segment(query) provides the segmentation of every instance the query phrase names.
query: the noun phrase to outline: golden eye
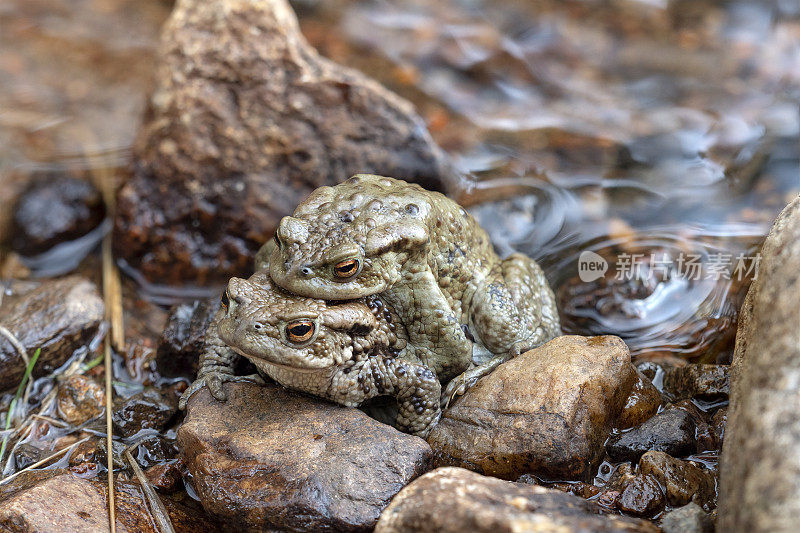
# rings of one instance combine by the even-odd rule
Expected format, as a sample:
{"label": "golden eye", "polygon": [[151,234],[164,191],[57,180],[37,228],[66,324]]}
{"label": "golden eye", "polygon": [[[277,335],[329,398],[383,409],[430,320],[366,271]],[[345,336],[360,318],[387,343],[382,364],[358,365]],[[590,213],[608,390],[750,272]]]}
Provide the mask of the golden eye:
{"label": "golden eye", "polygon": [[336,277],[341,278],[347,278],[351,277],[357,273],[360,265],[359,260],[355,259],[349,259],[336,264],[334,267],[334,273]]}
{"label": "golden eye", "polygon": [[221,298],[221,305],[226,309],[228,308],[230,304],[230,300],[229,295],[227,289],[222,293]]}
{"label": "golden eye", "polygon": [[296,343],[301,343],[307,341],[313,336],[315,328],[313,321],[306,319],[305,319],[292,322],[287,325],[285,331],[287,339],[291,342]]}

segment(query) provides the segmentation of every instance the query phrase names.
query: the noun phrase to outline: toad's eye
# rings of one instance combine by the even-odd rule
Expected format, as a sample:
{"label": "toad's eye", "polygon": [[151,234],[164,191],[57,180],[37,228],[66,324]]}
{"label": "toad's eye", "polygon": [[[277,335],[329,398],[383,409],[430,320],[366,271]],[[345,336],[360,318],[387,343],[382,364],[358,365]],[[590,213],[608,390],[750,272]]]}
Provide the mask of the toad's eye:
{"label": "toad's eye", "polygon": [[357,273],[360,265],[359,260],[355,259],[350,259],[337,263],[333,268],[335,276],[339,278],[347,278],[351,277]]}
{"label": "toad's eye", "polygon": [[227,290],[226,290],[222,293],[221,298],[221,302],[222,306],[226,309],[228,309],[230,304],[230,300],[229,295]]}
{"label": "toad's eye", "polygon": [[312,320],[304,319],[292,322],[287,325],[285,331],[287,339],[291,342],[296,343],[301,343],[310,339],[314,335],[315,326]]}

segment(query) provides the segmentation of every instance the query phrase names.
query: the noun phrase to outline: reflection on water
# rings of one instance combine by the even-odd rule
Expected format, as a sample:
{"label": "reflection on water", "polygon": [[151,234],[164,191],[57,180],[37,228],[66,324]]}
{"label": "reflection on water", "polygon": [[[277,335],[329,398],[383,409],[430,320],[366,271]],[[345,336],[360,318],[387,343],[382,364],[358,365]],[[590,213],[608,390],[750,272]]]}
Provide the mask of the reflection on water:
{"label": "reflection on water", "polygon": [[[753,253],[779,210],[799,191],[800,4],[792,1],[624,0],[615,2],[486,0],[400,1],[356,0],[328,2],[299,1],[302,28],[313,44],[335,60],[361,69],[416,103],[436,138],[474,182],[460,197],[491,234],[502,255],[521,250],[543,263],[557,293],[566,331],[585,334],[612,333],[623,336],[640,358],[662,354],[706,361],[727,360],[738,307],[752,273],[742,280],[706,277],[717,254]],[[123,167],[143,108],[158,30],[170,7],[163,1],[104,0],[101,11],[91,2],[10,0],[0,8],[0,213],[8,217],[7,202],[32,170]],[[650,263],[664,254],[675,262],[683,254],[700,256],[702,278],[688,279]],[[604,277],[588,282],[580,280],[577,257],[590,249],[609,261]],[[621,256],[641,254],[637,277],[616,279]],[[163,301],[205,295],[209,291],[182,293],[159,287],[141,287]]]}

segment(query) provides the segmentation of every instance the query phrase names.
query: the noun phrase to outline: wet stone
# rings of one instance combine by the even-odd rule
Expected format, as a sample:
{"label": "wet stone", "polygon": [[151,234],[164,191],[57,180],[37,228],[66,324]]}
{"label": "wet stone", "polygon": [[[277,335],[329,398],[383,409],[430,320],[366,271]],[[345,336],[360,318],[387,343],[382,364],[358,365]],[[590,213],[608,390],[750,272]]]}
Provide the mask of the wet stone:
{"label": "wet stone", "polygon": [[616,428],[621,429],[625,429],[639,425],[655,415],[662,404],[662,399],[661,394],[648,378],[642,373],[637,371],[637,379],[622,411],[615,424]]}
{"label": "wet stone", "polygon": [[79,425],[103,413],[105,406],[105,393],[104,388],[92,379],[82,375],[73,375],[59,382],[57,397],[57,409],[59,417],[66,422],[73,425]]}
{"label": "wet stone", "polygon": [[164,28],[156,73],[156,85],[133,149],[133,175],[119,191],[115,233],[115,251],[149,280],[173,284],[226,282],[231,276],[249,273],[256,250],[273,235],[280,219],[316,187],[336,184],[357,173],[367,171],[417,182],[428,189],[443,190],[459,178],[443,152],[437,147],[411,104],[362,74],[324,59],[309,45],[301,33],[294,13],[285,0],[187,0],[177,4]]}
{"label": "wet stone", "polygon": [[625,512],[640,516],[651,516],[659,512],[664,508],[665,498],[663,491],[655,477],[648,474],[636,475],[627,485],[620,495],[617,501],[619,508]]}
{"label": "wet stone", "polygon": [[170,492],[182,486],[180,483],[182,479],[181,463],[177,460],[166,463],[156,464],[146,469],[144,473],[150,483],[155,487],[161,491]]}
{"label": "wet stone", "polygon": [[147,468],[155,464],[174,459],[178,453],[178,449],[174,441],[169,440],[161,435],[153,434],[145,437],[138,441],[138,446],[133,454],[140,466]]}
{"label": "wet stone", "polygon": [[638,461],[641,455],[651,450],[663,451],[673,456],[684,456],[696,452],[696,446],[695,433],[696,425],[690,414],[683,410],[671,407],[653,417],[641,425],[610,439],[606,447],[609,456],[618,461]]}
{"label": "wet stone", "polygon": [[12,245],[17,252],[24,256],[33,256],[46,251],[58,243],[73,240],[86,234],[100,225],[105,215],[105,209],[100,194],[89,181],[56,173],[33,177],[28,190],[21,195],[14,209],[14,223]]}
{"label": "wet stone", "polygon": [[113,412],[112,419],[115,428],[122,436],[129,437],[144,429],[161,429],[169,423],[177,412],[177,401],[167,398],[154,389],[148,389],[124,399],[117,401]]}
{"label": "wet stone", "polygon": [[[106,499],[107,487],[97,479],[83,479],[64,469],[27,471],[8,483],[0,487],[0,530],[14,532],[36,533],[53,531],[56,524],[58,530],[79,533],[93,533],[99,531],[108,531],[108,515]],[[156,523],[148,508],[138,484],[118,478],[115,482],[116,510],[116,532],[159,533]],[[206,532],[217,531],[219,526],[192,503],[161,497],[176,531],[191,531]]]}
{"label": "wet stone", "polygon": [[713,533],[714,529],[714,523],[710,514],[705,511],[695,503],[690,503],[687,505],[667,512],[662,519],[660,525],[662,529],[663,533]]}
{"label": "wet stone", "polygon": [[689,462],[674,458],[663,452],[651,451],[644,454],[639,461],[639,469],[641,473],[652,475],[660,484],[664,488],[668,503],[673,506],[683,506],[691,501],[705,507],[713,502],[715,495],[715,479],[712,473]]}
{"label": "wet stone", "polygon": [[510,482],[485,476],[461,468],[447,467],[437,469],[419,478],[400,492],[381,515],[374,533],[459,533],[467,531],[478,533],[495,533],[505,531],[556,531],[565,533],[589,531],[618,532],[657,532],[657,528],[647,521],[613,514],[604,515],[599,505],[555,489]]}
{"label": "wet stone", "polygon": [[437,464],[466,467],[477,472],[508,479],[516,479],[524,473],[532,473],[547,479],[581,480],[588,477],[601,458],[604,442],[620,413],[637,378],[627,347],[621,339],[612,336],[596,337],[562,336],[505,363],[480,381],[446,410],[428,438],[437,455]]}
{"label": "wet stone", "polygon": [[226,383],[227,402],[217,402],[205,389],[192,396],[184,422],[178,431],[178,439],[196,491],[205,509],[233,529],[309,531],[367,531],[375,525],[381,512],[400,489],[428,469],[432,453],[425,441],[373,420],[358,409],[348,408],[298,394],[275,385],[261,386],[243,383]]}
{"label": "wet stone", "polygon": [[203,349],[206,331],[220,305],[219,298],[215,297],[208,300],[200,300],[187,304],[178,305],[172,308],[159,342],[156,357],[156,364],[160,374],[167,377],[192,377],[196,376],[199,357]]}
{"label": "wet stone", "polygon": [[691,364],[683,367],[674,367],[665,369],[663,379],[664,390],[677,399],[696,398],[707,400],[720,400],[727,399],[729,394],[729,365]]}
{"label": "wet stone", "polygon": [[724,407],[717,410],[712,417],[711,422],[711,427],[718,446],[721,446],[724,440],[725,430],[727,422],[728,407]]}
{"label": "wet stone", "polygon": [[[33,372],[34,377],[43,375],[59,367],[80,347],[85,346],[95,335],[104,317],[104,305],[95,285],[82,277],[71,276],[38,283],[6,283],[0,306],[0,323],[16,337],[31,358],[38,347],[42,350]],[[0,391],[17,386],[25,371],[25,362],[13,344],[4,336],[0,336]]]}
{"label": "wet stone", "polygon": [[21,470],[42,459],[44,455],[43,450],[27,443],[23,443],[14,449],[14,459],[16,467],[16,470]]}

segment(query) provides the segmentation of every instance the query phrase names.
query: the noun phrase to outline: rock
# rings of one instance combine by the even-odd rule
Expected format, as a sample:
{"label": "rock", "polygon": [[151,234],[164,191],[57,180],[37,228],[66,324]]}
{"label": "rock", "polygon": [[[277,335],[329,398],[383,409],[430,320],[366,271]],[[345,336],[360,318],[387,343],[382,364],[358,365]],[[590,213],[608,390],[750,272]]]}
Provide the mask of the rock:
{"label": "rock", "polygon": [[115,430],[125,437],[129,437],[144,429],[160,429],[164,427],[170,422],[177,412],[177,401],[166,397],[153,389],[146,389],[141,392],[117,401],[113,412],[112,419]]}
{"label": "rock", "polygon": [[714,523],[709,513],[705,512],[701,507],[694,503],[689,504],[669,512],[665,514],[661,521],[661,528],[664,533],[713,533],[714,529]]}
{"label": "rock", "polygon": [[[42,350],[34,370],[34,376],[40,376],[50,372],[65,362],[77,348],[88,343],[96,333],[104,317],[104,304],[94,284],[78,275],[47,281],[37,284],[18,284],[8,285],[0,303],[0,323],[16,336],[31,358],[38,347]],[[19,385],[25,371],[25,362],[11,342],[4,336],[0,335],[0,391]]]}
{"label": "rock", "polygon": [[742,307],[731,374],[731,397],[720,466],[719,531],[793,531],[797,529],[800,510],[800,374],[800,276],[800,196],[786,207],[778,217],[761,249],[761,259],[757,277],[752,284]]}
{"label": "rock", "polygon": [[612,514],[603,515],[598,505],[555,489],[510,482],[480,475],[461,468],[448,467],[437,469],[419,478],[400,492],[381,515],[374,533],[460,533],[466,531],[477,533],[494,533],[502,531],[556,531],[565,533],[582,531],[613,532],[657,532],[657,528],[646,521]]}
{"label": "rock", "polygon": [[651,450],[662,451],[674,456],[682,456],[696,452],[695,431],[696,425],[690,414],[683,410],[672,407],[665,410],[650,419],[641,425],[610,439],[606,447],[610,457],[619,461],[636,461],[646,452]]}
{"label": "rock", "polygon": [[724,407],[716,411],[713,416],[711,422],[711,428],[719,448],[724,441],[725,430],[727,422],[727,416],[728,408]]}
{"label": "rock", "polygon": [[139,443],[133,455],[142,468],[147,468],[151,466],[173,460],[179,453],[175,442],[159,434],[152,434],[136,441]]}
{"label": "rock", "polygon": [[105,209],[100,194],[90,182],[60,173],[48,173],[33,178],[29,188],[20,197],[14,209],[14,221],[12,245],[15,250],[24,256],[33,256],[44,252],[61,242],[73,240],[87,234],[100,225],[105,216]]}
{"label": "rock", "polygon": [[[107,488],[98,479],[84,479],[64,470],[58,469],[25,472],[9,483],[0,486],[0,530],[23,533],[50,532],[56,528],[60,531],[87,532],[108,531]],[[116,510],[116,531],[123,533],[129,532],[158,533],[158,529],[137,484],[117,478],[115,482]],[[219,526],[194,505],[161,497],[176,531],[191,531],[206,532],[217,531]]]}
{"label": "rock", "polygon": [[193,480],[193,485],[205,509],[222,520],[229,528],[253,530],[328,531],[366,531],[374,526],[381,512],[402,487],[427,470],[432,453],[425,441],[373,420],[361,411],[306,397],[274,385],[261,386],[243,383],[224,385],[229,398],[225,403],[213,400],[206,389],[196,393],[189,402],[187,415],[178,432],[178,440]]}
{"label": "rock", "polygon": [[675,399],[695,398],[706,400],[720,400],[727,399],[729,394],[729,365],[691,364],[683,367],[673,367],[665,369],[663,379],[664,390],[672,395]]}
{"label": "rock", "polygon": [[645,375],[637,370],[637,379],[622,411],[615,424],[616,428],[621,429],[625,429],[642,424],[656,414],[662,403],[661,393],[659,391]]}
{"label": "rock", "polygon": [[335,184],[359,172],[378,173],[417,182],[429,189],[446,190],[457,180],[455,171],[430,136],[411,104],[363,75],[320,57],[301,35],[295,15],[285,0],[180,0],[164,28],[156,76],[156,86],[134,148],[133,177],[119,190],[115,251],[150,280],[175,284],[225,282],[232,276],[250,272],[255,251],[272,236],[280,219],[316,187]]}
{"label": "rock", "polygon": [[220,305],[219,297],[208,300],[197,300],[192,303],[178,305],[172,308],[159,342],[156,357],[156,364],[160,374],[167,377],[188,377],[193,379],[197,372],[198,361],[204,347],[205,333]]}
{"label": "rock", "polygon": [[57,408],[59,417],[66,422],[73,425],[79,425],[103,413],[105,405],[105,389],[92,379],[82,375],[72,375],[59,383],[57,397]]}
{"label": "rock", "polygon": [[161,491],[170,492],[182,486],[182,473],[180,468],[180,464],[177,460],[167,463],[155,464],[147,469],[144,473],[150,483],[155,487]]}
{"label": "rock", "polygon": [[664,488],[668,503],[673,506],[683,506],[690,502],[694,502],[702,506],[706,506],[713,501],[715,494],[715,479],[712,473],[689,462],[674,458],[663,452],[651,451],[644,454],[639,461],[639,469],[641,473],[652,475]]}
{"label": "rock", "polygon": [[505,363],[479,382],[447,410],[428,438],[437,455],[438,464],[462,466],[484,474],[515,480],[524,472],[551,479],[586,479],[599,461],[612,424],[616,421],[636,380],[636,371],[630,363],[629,351],[622,340],[613,336],[596,337],[562,336]]}
{"label": "rock", "polygon": [[620,509],[625,512],[640,516],[651,516],[662,510],[665,502],[664,494],[658,482],[653,475],[644,474],[635,476],[627,485],[618,498],[617,503]]}

